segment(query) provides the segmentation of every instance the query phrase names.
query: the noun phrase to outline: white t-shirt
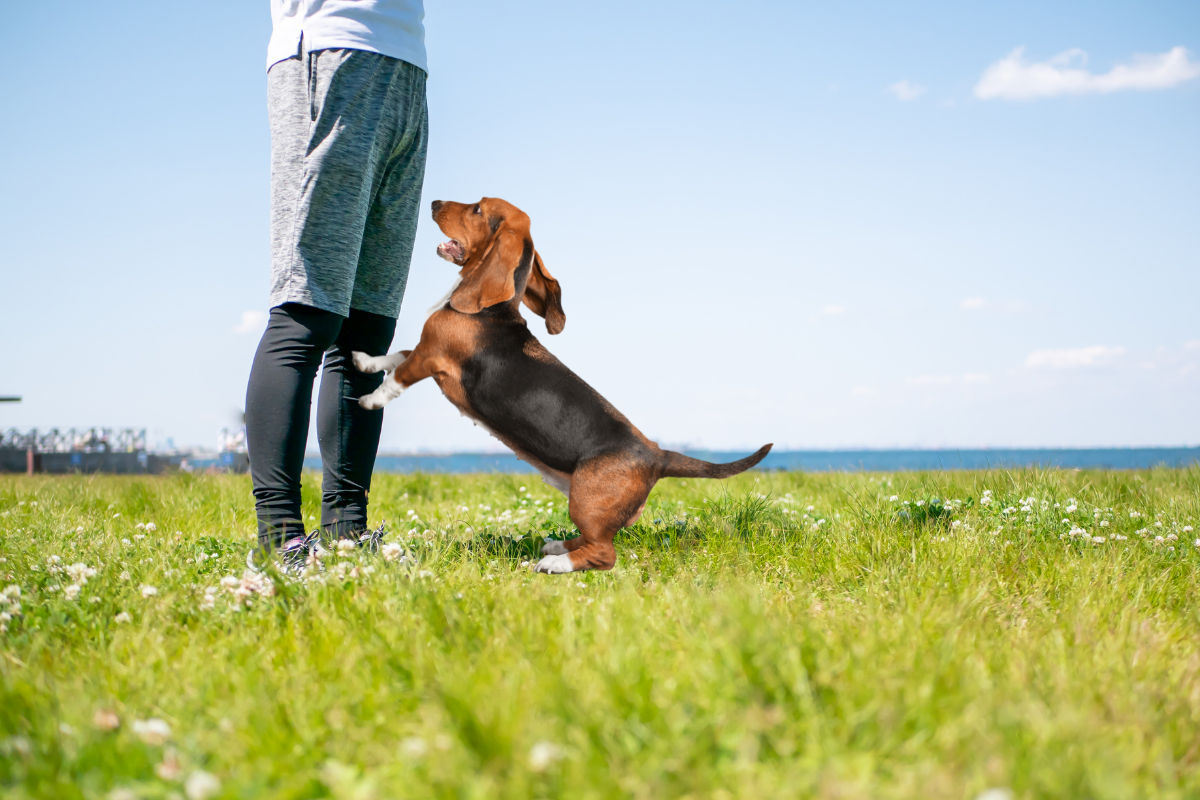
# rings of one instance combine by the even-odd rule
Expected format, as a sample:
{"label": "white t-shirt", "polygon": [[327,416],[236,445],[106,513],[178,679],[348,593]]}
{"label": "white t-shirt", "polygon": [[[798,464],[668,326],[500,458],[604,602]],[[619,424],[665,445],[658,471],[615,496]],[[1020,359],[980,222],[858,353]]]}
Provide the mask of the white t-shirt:
{"label": "white t-shirt", "polygon": [[273,31],[268,47],[267,68],[280,61],[297,55],[302,35],[308,51],[338,48],[365,50],[406,61],[428,73],[423,26],[423,0],[270,0]]}

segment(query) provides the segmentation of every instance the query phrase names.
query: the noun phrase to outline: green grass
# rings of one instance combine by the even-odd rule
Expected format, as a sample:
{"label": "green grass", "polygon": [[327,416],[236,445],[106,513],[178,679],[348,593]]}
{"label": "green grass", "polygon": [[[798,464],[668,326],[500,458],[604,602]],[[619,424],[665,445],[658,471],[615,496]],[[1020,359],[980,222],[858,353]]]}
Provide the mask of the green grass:
{"label": "green grass", "polygon": [[[608,797],[657,798],[973,798],[988,789],[1006,789],[1016,798],[1200,797],[1200,612],[1197,575],[1200,469],[1130,473],[1040,471],[873,475],[753,473],[725,482],[663,481],[639,524],[621,533],[615,571],[550,577],[530,573],[544,535],[570,527],[560,497],[531,476],[377,476],[371,513],[390,520],[405,559],[363,558],[306,583],[277,581],[273,597],[254,594],[239,607],[223,576],[240,577],[254,524],[249,482],[243,477],[0,477],[0,586],[18,585],[20,609],[0,636],[0,793],[7,797],[172,797],[198,769],[219,778],[222,797],[453,798]],[[171,728],[165,744],[143,742],[134,722],[160,718]],[[77,563],[97,569],[71,600],[65,567]],[[97,711],[115,713],[119,728],[97,727]],[[307,481],[306,513],[316,513],[316,493]]]}

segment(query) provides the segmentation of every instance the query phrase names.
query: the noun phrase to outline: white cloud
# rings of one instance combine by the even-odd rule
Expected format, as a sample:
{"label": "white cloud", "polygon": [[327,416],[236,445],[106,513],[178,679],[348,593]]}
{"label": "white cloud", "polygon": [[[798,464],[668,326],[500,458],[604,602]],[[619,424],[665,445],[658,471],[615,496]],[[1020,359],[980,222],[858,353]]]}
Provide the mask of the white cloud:
{"label": "white cloud", "polygon": [[263,328],[267,320],[267,312],[260,310],[248,310],[242,312],[241,321],[238,325],[233,326],[231,330],[235,333],[240,334],[246,334],[256,332]]}
{"label": "white cloud", "polygon": [[1124,347],[1109,347],[1097,345],[1083,348],[1054,350],[1041,350],[1031,353],[1026,360],[1026,367],[1061,369],[1104,365],[1126,353]]}
{"label": "white cloud", "polygon": [[839,305],[827,305],[822,310],[823,315],[837,315],[845,313],[848,309],[846,307]]}
{"label": "white cloud", "polygon": [[863,385],[853,387],[852,394],[859,396],[870,396],[875,393],[875,389],[870,386]]}
{"label": "white cloud", "polygon": [[961,376],[943,375],[923,375],[910,377],[905,379],[906,385],[921,386],[963,384],[980,384],[990,382],[992,376],[988,373],[966,373]]}
{"label": "white cloud", "polygon": [[965,298],[959,304],[961,309],[968,310],[980,309],[986,306],[986,302],[984,298],[978,297],[971,297]]}
{"label": "white cloud", "polygon": [[1162,54],[1135,56],[1132,63],[1115,65],[1108,73],[1096,74],[1082,68],[1087,62],[1086,53],[1078,48],[1067,50],[1044,62],[1029,62],[1024,57],[1024,47],[1018,47],[1007,56],[988,67],[974,89],[975,96],[981,99],[1001,98],[1015,100],[1133,90],[1141,91],[1168,88],[1200,76],[1200,62],[1190,61],[1186,48],[1178,46]]}
{"label": "white cloud", "polygon": [[899,101],[911,101],[916,99],[926,91],[926,87],[915,83],[905,79],[893,84],[888,87],[888,91],[892,92]]}
{"label": "white cloud", "polygon": [[1188,350],[1200,349],[1200,340],[1192,340],[1185,343],[1184,347]]}

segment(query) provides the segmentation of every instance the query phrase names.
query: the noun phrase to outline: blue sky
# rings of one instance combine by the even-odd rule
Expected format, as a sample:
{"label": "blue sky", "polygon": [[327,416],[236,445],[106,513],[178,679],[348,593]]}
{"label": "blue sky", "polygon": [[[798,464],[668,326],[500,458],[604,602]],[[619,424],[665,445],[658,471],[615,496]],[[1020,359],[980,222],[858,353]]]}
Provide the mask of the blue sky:
{"label": "blue sky", "polygon": [[[538,249],[564,288],[567,330],[543,341],[652,437],[667,443],[738,449],[772,441],[784,447],[1179,445],[1200,440],[1200,6],[1190,2],[945,4],[641,3],[430,3],[426,13],[432,139],[423,201],[502,196],[529,212]],[[0,406],[0,427],[143,425],[157,441],[207,445],[242,409],[246,376],[267,306],[269,145],[265,107],[266,4],[233,0],[204,4],[21,4],[5,10],[0,36],[10,67],[0,127],[1,394],[22,394],[24,403]],[[387,408],[382,450],[495,450],[427,381]],[[423,216],[394,350],[415,344],[424,312],[452,281],[451,267],[434,256],[439,231]]]}

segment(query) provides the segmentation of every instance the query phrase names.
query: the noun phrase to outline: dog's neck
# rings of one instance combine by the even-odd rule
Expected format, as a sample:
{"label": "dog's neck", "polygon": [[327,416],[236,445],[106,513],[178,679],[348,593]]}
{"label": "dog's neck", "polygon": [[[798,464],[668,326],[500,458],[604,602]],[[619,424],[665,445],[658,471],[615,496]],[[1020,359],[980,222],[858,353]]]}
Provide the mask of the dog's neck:
{"label": "dog's neck", "polygon": [[455,279],[452,285],[446,294],[436,303],[429,309],[426,316],[426,320],[436,312],[445,308],[454,292],[461,283],[462,279],[461,275],[455,277]]}

